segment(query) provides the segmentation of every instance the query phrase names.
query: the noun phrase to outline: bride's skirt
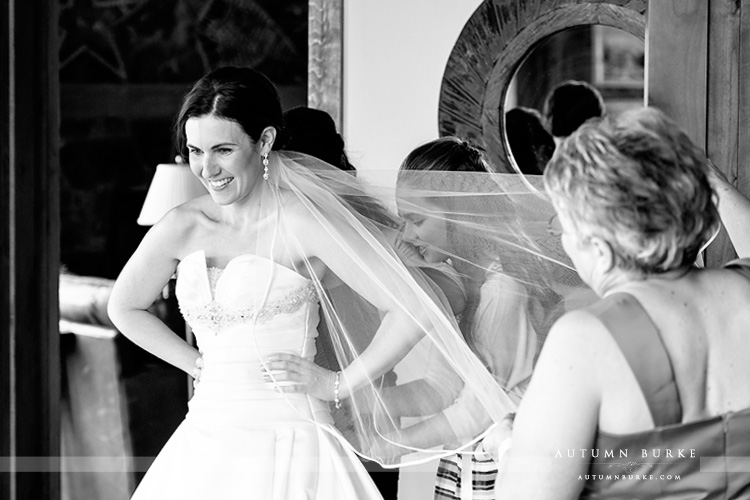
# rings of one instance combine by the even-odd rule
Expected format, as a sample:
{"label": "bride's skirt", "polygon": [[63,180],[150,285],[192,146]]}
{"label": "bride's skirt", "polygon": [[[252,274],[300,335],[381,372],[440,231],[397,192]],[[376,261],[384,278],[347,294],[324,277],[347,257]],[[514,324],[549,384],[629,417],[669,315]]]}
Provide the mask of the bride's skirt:
{"label": "bride's skirt", "polygon": [[223,403],[220,413],[207,404],[197,405],[191,400],[191,410],[160,453],[138,487],[133,500],[191,499],[210,500],[258,499],[263,500],[350,500],[381,499],[380,494],[356,455],[339,441],[336,430],[328,423],[315,423],[299,414],[311,405],[303,397],[294,401],[278,400],[257,404],[251,412],[247,402],[237,401],[237,409]]}
{"label": "bride's skirt", "polygon": [[[302,276],[267,259],[248,254],[237,257],[222,271],[206,269],[205,253],[201,251],[184,258],[178,268],[177,297],[203,351],[204,366],[185,419],[161,451],[135,492],[132,500],[369,500],[382,498],[356,455],[344,445],[343,439],[333,427],[329,404],[301,393],[280,393],[262,379],[261,360],[272,353],[290,352],[312,360],[315,353],[319,307],[310,292],[311,282]],[[266,304],[258,310],[247,307],[256,303]]]}

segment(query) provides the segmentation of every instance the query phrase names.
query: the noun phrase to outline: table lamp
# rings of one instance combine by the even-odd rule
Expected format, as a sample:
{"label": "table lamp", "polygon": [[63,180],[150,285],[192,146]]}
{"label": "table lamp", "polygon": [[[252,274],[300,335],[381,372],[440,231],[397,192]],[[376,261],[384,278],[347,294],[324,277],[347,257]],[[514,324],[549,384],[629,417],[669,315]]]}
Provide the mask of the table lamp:
{"label": "table lamp", "polygon": [[171,163],[167,164],[159,164],[156,169],[136,224],[143,226],[151,226],[157,222],[171,209],[191,199],[207,193],[206,189],[191,171],[188,165],[183,163]]}

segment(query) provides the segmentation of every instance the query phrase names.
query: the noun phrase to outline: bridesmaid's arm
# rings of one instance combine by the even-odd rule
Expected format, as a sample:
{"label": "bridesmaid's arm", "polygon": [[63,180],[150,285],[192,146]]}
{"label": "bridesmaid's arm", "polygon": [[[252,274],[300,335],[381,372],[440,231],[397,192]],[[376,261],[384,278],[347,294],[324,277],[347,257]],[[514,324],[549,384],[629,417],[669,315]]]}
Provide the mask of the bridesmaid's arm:
{"label": "bridesmaid's arm", "polygon": [[[536,335],[528,318],[528,301],[525,288],[514,280],[506,276],[497,275],[482,285],[480,292],[480,300],[474,314],[475,342],[485,347],[484,352],[492,358],[486,360],[493,369],[493,375],[506,390],[512,390],[518,382],[516,374],[513,385],[509,385],[511,375],[518,372],[524,380],[531,373],[537,342],[530,342],[530,337]],[[437,415],[401,430],[401,436],[407,444],[415,447],[426,448],[448,443],[467,442],[483,432],[492,425],[481,402],[472,393],[462,393]],[[518,350],[519,343],[530,346],[528,350]]]}
{"label": "bridesmaid's arm", "polygon": [[178,212],[174,209],[149,230],[139,246],[124,267],[114,285],[108,302],[108,313],[115,326],[128,338],[140,347],[191,375],[200,356],[197,350],[191,346],[170,329],[157,317],[147,310],[154,302],[174,273],[178,262],[176,255],[181,239],[175,230],[182,225]]}

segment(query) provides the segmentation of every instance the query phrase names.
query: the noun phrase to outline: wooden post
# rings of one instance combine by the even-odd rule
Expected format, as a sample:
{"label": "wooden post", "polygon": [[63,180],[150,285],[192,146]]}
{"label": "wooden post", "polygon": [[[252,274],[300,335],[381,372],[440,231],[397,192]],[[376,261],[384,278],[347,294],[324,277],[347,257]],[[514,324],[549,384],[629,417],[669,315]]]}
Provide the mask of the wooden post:
{"label": "wooden post", "polygon": [[[740,11],[739,3],[732,0],[713,0],[709,3],[708,34],[710,40],[707,69],[708,74],[706,136],[705,148],[708,155],[736,187],[739,177],[740,167],[738,155],[741,147],[745,147],[740,139],[740,134],[743,129],[739,119],[742,113],[741,83],[741,60]],[[737,256],[725,230],[722,231],[706,253],[706,265],[710,267],[718,267]]]}
{"label": "wooden post", "polygon": [[739,112],[737,142],[738,140],[738,162],[736,186],[746,196],[750,197],[750,5],[738,1],[725,0],[726,3],[734,4],[739,7],[739,40],[744,42],[744,46],[739,47],[739,73],[738,77],[739,93],[739,104],[737,108]]}
{"label": "wooden post", "polygon": [[309,0],[308,46],[308,106],[326,111],[333,117],[337,130],[343,131],[343,0]]}
{"label": "wooden post", "polygon": [[649,105],[658,107],[682,126],[696,143],[703,146],[706,139],[706,103],[707,81],[708,31],[708,3],[704,0],[651,0],[648,5],[647,26],[647,62],[646,100]]}
{"label": "wooden post", "polygon": [[32,2],[25,0],[7,0],[0,9],[0,215],[0,363],[0,498],[14,500],[34,498],[54,500],[60,498],[59,453],[59,426],[60,374],[57,288],[59,271],[58,54],[57,2]]}
{"label": "wooden post", "polygon": [[[704,148],[711,159],[746,196],[750,194],[750,148],[747,131],[750,124],[750,112],[748,106],[750,91],[750,50],[743,50],[742,41],[750,39],[750,8],[742,9],[742,3],[735,0],[650,0],[648,10],[647,63],[647,102],[660,108],[679,123],[697,144]],[[726,232],[722,231],[704,254],[707,267],[717,267],[737,256]]]}

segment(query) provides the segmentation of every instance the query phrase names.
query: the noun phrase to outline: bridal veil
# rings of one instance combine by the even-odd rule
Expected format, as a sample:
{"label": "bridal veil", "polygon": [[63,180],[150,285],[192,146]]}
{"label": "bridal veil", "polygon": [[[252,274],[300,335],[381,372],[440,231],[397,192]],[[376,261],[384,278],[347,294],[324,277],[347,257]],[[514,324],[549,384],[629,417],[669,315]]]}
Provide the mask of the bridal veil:
{"label": "bridal veil", "polygon": [[[305,259],[319,299],[320,319],[317,363],[335,371],[351,365],[374,343],[405,342],[411,347],[405,355],[379,361],[385,368],[358,385],[338,409],[331,404],[337,432],[359,455],[387,466],[398,466],[437,458],[468,448],[482,437],[482,433],[466,435],[456,428],[456,439],[439,449],[422,449],[410,446],[402,436],[402,429],[437,413],[467,392],[479,403],[460,418],[463,422],[475,420],[485,429],[515,410],[519,397],[488,371],[482,359],[471,350],[462,333],[461,320],[469,311],[455,311],[440,275],[461,287],[466,275],[498,271],[512,280],[514,293],[521,294],[533,316],[536,355],[552,322],[565,311],[593,298],[576,274],[562,248],[559,237],[548,234],[548,224],[555,212],[539,185],[518,175],[432,172],[401,172],[395,185],[392,173],[368,173],[364,181],[312,157],[296,153],[274,152],[269,157],[269,179],[264,182],[261,213],[275,222],[258,237],[259,245],[297,245],[288,218],[291,198],[295,210],[304,210],[337,248],[338,254],[367,286],[368,296],[385,296],[420,326],[418,335],[404,340],[409,333],[382,326],[382,313],[353,288],[330,272],[318,280],[315,259]],[[446,256],[445,263],[414,265],[397,253],[402,222],[397,213],[420,213],[445,221],[446,243],[437,249]],[[385,392],[413,380],[428,378],[437,365],[440,376],[432,376],[432,391],[396,403],[410,408],[408,418],[393,410],[394,402]],[[496,325],[498,336],[518,334],[502,322]],[[400,450],[398,454],[380,453],[383,441]]]}

